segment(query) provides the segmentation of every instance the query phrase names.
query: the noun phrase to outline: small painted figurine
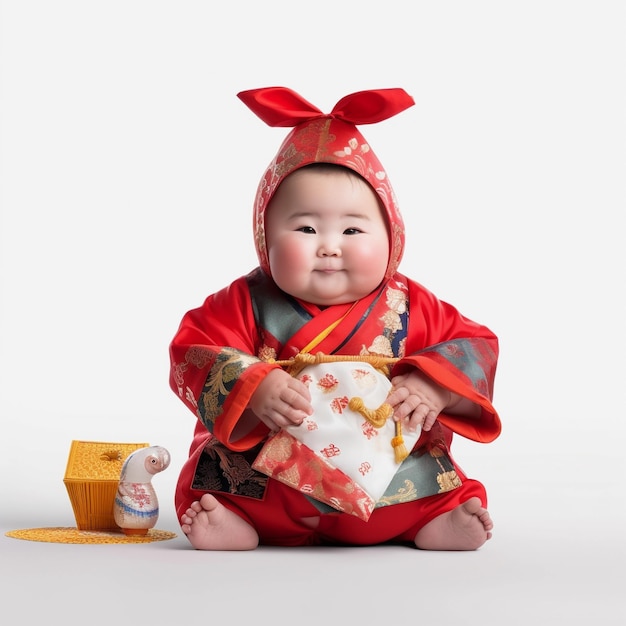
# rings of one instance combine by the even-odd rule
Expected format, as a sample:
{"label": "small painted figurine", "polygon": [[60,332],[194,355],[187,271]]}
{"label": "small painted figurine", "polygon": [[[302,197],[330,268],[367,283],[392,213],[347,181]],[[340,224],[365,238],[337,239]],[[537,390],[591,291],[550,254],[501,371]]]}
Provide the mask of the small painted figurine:
{"label": "small painted figurine", "polygon": [[160,446],[150,446],[135,451],[128,456],[122,467],[118,488],[114,503],[114,519],[125,535],[146,535],[149,529],[153,528],[158,520],[159,508],[156,493],[151,483],[152,477],[156,474],[166,469],[170,463],[170,454],[166,449]]}

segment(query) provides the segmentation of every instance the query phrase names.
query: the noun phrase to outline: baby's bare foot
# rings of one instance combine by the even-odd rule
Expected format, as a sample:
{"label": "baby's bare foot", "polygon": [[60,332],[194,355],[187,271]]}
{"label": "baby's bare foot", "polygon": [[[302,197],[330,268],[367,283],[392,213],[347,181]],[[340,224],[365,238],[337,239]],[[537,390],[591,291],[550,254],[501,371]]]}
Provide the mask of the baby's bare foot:
{"label": "baby's bare foot", "polygon": [[258,547],[258,536],[255,530],[243,519],[223,505],[212,494],[204,494],[199,501],[194,501],[181,517],[181,528],[194,548],[200,550],[250,550]]}
{"label": "baby's bare foot", "polygon": [[483,508],[480,499],[473,497],[456,508],[439,516],[424,526],[417,534],[415,538],[415,543],[418,548],[426,550],[475,550],[481,547],[492,535],[493,523],[487,510]]}

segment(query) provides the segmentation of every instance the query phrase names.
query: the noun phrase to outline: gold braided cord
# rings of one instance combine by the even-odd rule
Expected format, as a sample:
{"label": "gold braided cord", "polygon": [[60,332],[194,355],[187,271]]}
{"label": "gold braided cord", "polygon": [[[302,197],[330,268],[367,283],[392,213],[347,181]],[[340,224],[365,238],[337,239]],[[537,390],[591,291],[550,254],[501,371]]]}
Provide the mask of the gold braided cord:
{"label": "gold braided cord", "polygon": [[349,400],[348,406],[351,410],[360,414],[371,424],[376,428],[380,428],[384,426],[387,420],[393,413],[393,408],[388,403],[384,403],[374,410],[366,407],[362,398],[355,396]]}
{"label": "gold braided cord", "polygon": [[315,354],[311,354],[307,352],[300,352],[290,359],[286,360],[273,360],[272,362],[286,368],[287,372],[294,377],[298,375],[305,366],[310,365],[314,365],[322,363],[345,362],[351,361],[368,363],[377,370],[387,377],[389,377],[389,366],[397,362],[399,359],[395,357],[386,357],[379,355],[329,355],[319,352]]}
{"label": "gold braided cord", "polygon": [[[368,409],[361,398],[356,396],[349,400],[348,406],[351,410],[360,414],[371,424],[376,428],[380,428],[385,425],[387,419],[393,415],[393,408],[388,403],[384,403],[376,409]],[[395,435],[391,440],[391,444],[394,449],[394,458],[397,463],[401,463],[409,454],[402,435],[402,426],[400,421],[395,421]]]}

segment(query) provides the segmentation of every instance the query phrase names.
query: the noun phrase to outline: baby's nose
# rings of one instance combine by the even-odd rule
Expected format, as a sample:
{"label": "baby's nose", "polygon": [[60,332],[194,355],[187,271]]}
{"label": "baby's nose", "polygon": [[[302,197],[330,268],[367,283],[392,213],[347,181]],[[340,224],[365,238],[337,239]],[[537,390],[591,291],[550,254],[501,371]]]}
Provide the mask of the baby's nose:
{"label": "baby's nose", "polygon": [[323,257],[334,256],[341,256],[341,249],[337,246],[322,246],[319,250],[319,255]]}

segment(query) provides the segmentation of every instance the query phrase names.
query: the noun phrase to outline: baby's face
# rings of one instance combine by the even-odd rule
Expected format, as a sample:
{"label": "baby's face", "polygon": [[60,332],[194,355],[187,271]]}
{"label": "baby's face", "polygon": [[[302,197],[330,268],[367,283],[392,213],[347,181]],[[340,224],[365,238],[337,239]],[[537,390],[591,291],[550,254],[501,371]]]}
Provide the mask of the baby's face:
{"label": "baby's face", "polygon": [[266,242],[271,273],[274,280],[282,290],[300,299],[322,306],[352,302],[369,294],[380,284],[385,274],[389,257],[389,238],[385,220],[377,196],[367,183],[348,170],[320,170],[303,168],[289,175],[281,184],[271,201],[265,220]]}

